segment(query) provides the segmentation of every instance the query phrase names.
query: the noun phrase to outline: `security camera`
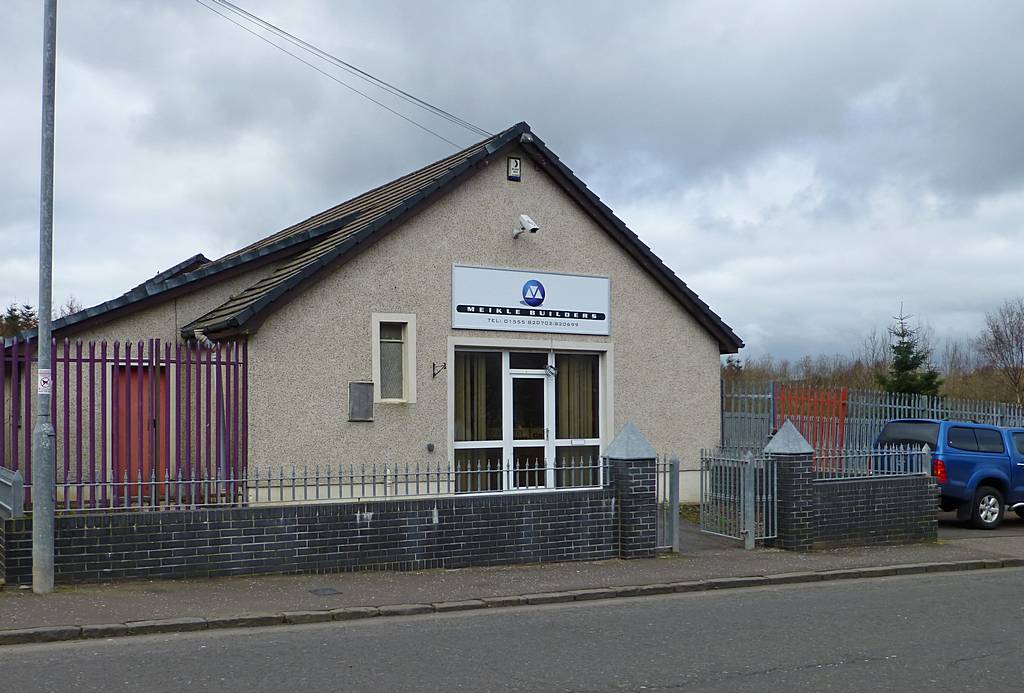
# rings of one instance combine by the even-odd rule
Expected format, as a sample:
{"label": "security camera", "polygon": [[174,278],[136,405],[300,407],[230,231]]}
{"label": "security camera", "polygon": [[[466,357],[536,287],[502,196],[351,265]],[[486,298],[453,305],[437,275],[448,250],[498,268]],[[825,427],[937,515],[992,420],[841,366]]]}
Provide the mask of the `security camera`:
{"label": "security camera", "polygon": [[518,221],[518,229],[514,230],[513,235],[514,239],[519,237],[524,232],[536,233],[539,229],[539,225],[527,215],[521,214]]}

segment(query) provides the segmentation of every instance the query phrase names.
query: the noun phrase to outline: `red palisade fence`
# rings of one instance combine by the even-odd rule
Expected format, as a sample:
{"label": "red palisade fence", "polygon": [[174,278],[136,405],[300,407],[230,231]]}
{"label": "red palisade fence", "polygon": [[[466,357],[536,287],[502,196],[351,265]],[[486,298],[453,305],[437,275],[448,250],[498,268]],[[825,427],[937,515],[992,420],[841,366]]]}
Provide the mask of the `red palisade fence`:
{"label": "red palisade fence", "polygon": [[[774,427],[776,431],[789,418],[804,438],[817,450],[842,450],[844,446],[845,426],[847,418],[848,398],[848,388],[819,388],[801,384],[789,384],[775,383],[774,388],[775,416]],[[841,464],[841,458],[836,458],[834,464]]]}

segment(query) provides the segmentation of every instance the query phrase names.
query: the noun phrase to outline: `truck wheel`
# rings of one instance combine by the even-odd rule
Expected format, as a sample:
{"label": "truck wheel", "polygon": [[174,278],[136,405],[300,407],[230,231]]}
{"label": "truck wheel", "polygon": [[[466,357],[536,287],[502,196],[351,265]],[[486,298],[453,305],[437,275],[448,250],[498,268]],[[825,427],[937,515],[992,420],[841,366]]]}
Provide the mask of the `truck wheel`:
{"label": "truck wheel", "polygon": [[980,529],[994,529],[998,527],[1002,520],[1004,504],[1003,496],[999,490],[991,487],[982,486],[977,489],[974,499],[971,517],[971,525]]}

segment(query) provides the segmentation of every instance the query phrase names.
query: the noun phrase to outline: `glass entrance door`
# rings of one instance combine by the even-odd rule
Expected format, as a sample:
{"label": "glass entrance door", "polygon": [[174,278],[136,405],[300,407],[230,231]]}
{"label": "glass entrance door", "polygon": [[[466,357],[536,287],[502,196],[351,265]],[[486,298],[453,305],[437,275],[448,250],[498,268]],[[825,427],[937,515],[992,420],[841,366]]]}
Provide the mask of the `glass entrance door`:
{"label": "glass entrance door", "polygon": [[455,355],[452,429],[457,492],[476,492],[521,489],[590,487],[601,485],[600,460],[604,414],[601,358],[597,353],[575,352],[494,350],[457,350]]}
{"label": "glass entrance door", "polygon": [[512,437],[511,488],[543,488],[548,485],[546,460],[550,459],[549,440],[552,425],[546,374],[516,374],[511,376],[511,394],[512,398],[511,417]]}

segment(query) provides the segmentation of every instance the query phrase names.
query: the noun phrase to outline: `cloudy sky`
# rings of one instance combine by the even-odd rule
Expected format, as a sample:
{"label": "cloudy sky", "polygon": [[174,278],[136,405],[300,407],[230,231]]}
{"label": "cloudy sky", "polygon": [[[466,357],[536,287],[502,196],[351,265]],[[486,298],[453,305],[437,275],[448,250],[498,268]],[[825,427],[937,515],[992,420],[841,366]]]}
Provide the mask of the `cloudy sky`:
{"label": "cloudy sky", "polygon": [[[1020,246],[1024,233],[1024,91],[1022,84],[1024,4],[1017,2],[618,2],[368,2],[238,0],[243,7],[374,74],[494,132],[523,119],[746,340],[750,355],[848,352],[903,305],[942,336],[973,336],[987,311],[1008,297],[1024,294]],[[450,152],[451,146],[403,121],[215,15],[193,0],[62,0],[58,25],[55,300],[73,295],[86,306],[105,300],[197,251],[215,257]],[[42,2],[8,0],[0,30],[0,299],[35,303]],[[463,146],[479,137],[388,99],[387,103]]]}

